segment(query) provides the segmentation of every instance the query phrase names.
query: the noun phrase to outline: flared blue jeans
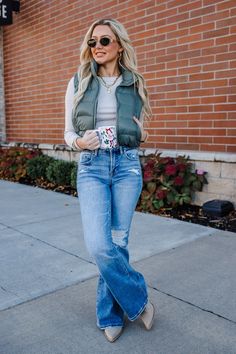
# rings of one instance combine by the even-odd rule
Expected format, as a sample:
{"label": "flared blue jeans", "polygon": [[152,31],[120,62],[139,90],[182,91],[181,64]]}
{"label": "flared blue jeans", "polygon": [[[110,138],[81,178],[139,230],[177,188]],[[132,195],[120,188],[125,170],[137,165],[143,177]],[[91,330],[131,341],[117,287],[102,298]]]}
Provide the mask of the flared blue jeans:
{"label": "flared blue jeans", "polygon": [[118,147],[109,150],[99,149],[93,151],[85,150],[81,151],[77,175],[77,188],[85,242],[88,251],[97,265],[99,272],[96,306],[97,326],[102,329],[111,326],[122,326],[124,321],[124,313],[132,322],[143,312],[148,300],[146,283],[142,274],[138,272],[130,265],[129,260],[128,242],[131,222],[142,188],[142,172],[137,148]]}

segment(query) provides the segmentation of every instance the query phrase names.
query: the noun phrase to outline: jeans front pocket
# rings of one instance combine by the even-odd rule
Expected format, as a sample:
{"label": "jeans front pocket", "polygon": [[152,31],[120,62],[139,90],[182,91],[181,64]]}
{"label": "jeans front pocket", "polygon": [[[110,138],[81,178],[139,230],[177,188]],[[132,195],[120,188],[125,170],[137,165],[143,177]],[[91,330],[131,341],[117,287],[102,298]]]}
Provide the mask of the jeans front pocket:
{"label": "jeans front pocket", "polygon": [[139,160],[139,158],[138,149],[134,148],[130,148],[132,149],[126,149],[124,152],[125,156],[130,160],[136,161],[134,160]]}
{"label": "jeans front pocket", "polygon": [[80,153],[79,164],[88,165],[90,164],[93,158],[94,154],[93,152],[85,151],[84,151]]}

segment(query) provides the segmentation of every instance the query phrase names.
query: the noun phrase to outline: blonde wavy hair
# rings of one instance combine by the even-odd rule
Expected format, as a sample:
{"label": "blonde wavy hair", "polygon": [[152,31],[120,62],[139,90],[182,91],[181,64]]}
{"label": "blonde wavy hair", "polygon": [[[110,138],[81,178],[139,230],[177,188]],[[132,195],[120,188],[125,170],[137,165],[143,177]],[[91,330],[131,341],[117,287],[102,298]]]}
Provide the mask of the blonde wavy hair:
{"label": "blonde wavy hair", "polygon": [[119,59],[119,63],[123,68],[131,71],[133,75],[134,79],[137,78],[137,85],[139,94],[143,102],[143,107],[141,120],[144,120],[144,117],[150,118],[152,113],[144,80],[143,76],[137,71],[137,60],[135,52],[132,46],[127,32],[123,25],[118,21],[114,19],[101,19],[92,23],[92,24],[85,35],[84,39],[80,48],[80,65],[78,69],[79,83],[78,90],[74,102],[74,106],[76,106],[82,98],[87,88],[92,75],[91,70],[91,60],[93,59],[90,47],[87,45],[87,41],[91,38],[94,28],[99,25],[108,25],[115,35],[118,42],[121,46],[123,50]]}

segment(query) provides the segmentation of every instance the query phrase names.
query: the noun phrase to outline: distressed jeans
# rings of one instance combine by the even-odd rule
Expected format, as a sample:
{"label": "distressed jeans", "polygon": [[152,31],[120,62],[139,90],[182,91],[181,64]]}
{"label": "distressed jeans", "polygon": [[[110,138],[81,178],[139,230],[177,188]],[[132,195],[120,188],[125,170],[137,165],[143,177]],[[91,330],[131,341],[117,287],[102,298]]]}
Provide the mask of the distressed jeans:
{"label": "distressed jeans", "polygon": [[129,263],[128,241],[131,222],[136,205],[142,189],[142,177],[139,157],[137,148],[118,147],[109,150],[99,149],[93,151],[85,150],[81,152],[77,176],[77,188],[85,242],[88,251],[97,265],[99,272],[96,306],[97,326],[102,329],[111,326],[122,326],[124,321],[124,313],[132,322],[142,313],[148,301],[147,288],[143,275],[135,270]]}

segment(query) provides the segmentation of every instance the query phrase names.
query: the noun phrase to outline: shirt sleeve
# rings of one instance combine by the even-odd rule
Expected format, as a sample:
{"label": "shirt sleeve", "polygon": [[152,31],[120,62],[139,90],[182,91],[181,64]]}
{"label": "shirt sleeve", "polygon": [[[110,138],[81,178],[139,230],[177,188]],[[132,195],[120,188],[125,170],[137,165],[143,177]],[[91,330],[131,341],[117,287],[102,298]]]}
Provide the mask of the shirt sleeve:
{"label": "shirt sleeve", "polygon": [[73,127],[72,120],[72,114],[74,98],[74,77],[72,77],[69,82],[67,88],[65,98],[65,122],[64,139],[67,145],[72,148],[76,150],[83,150],[78,147],[76,143],[76,139],[81,137],[75,132],[75,131]]}

